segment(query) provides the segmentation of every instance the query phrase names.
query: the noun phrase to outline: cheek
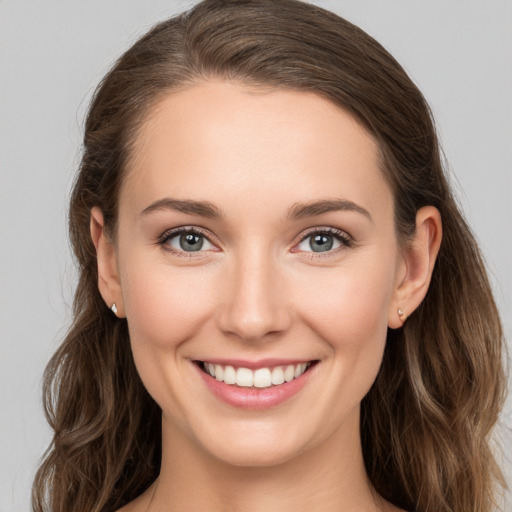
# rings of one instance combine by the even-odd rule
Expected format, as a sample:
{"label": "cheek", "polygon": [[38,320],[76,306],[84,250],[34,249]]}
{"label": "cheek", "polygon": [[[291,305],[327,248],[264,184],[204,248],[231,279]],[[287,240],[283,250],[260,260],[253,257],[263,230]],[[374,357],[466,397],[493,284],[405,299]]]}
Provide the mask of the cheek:
{"label": "cheek", "polygon": [[176,345],[189,338],[201,327],[208,317],[213,299],[211,295],[214,288],[210,283],[211,279],[206,272],[202,272],[196,268],[189,272],[163,265],[154,264],[147,266],[145,271],[141,271],[139,267],[127,267],[125,273],[126,277],[123,281],[123,297],[132,340],[132,344],[152,345],[156,348],[165,350]]}
{"label": "cheek", "polygon": [[131,258],[125,268],[123,283],[123,296],[130,336],[130,340],[134,361],[141,379],[148,392],[164,411],[174,411],[175,420],[181,422],[185,414],[180,393],[183,384],[180,378],[181,368],[188,341],[194,337],[211,315],[213,282],[200,272],[188,273],[163,264],[138,265],[135,258]]}
{"label": "cheek", "polygon": [[381,365],[387,334],[388,307],[393,291],[392,273],[383,265],[376,264],[361,271],[338,269],[317,276],[315,287],[316,293],[305,294],[301,309],[301,319],[328,348],[330,356],[325,359],[327,373],[331,376],[329,383],[331,392],[325,392],[324,396],[318,398],[318,406],[329,413],[329,421],[325,424],[326,431],[330,431],[345,421],[349,414],[356,409],[375,381]]}
{"label": "cheek", "polygon": [[388,310],[393,291],[393,274],[387,265],[377,263],[366,265],[361,263],[360,268],[336,268],[315,277],[315,293],[304,294],[304,300],[301,308],[304,321],[336,350],[340,349],[357,352],[369,349],[383,348],[387,332]]}

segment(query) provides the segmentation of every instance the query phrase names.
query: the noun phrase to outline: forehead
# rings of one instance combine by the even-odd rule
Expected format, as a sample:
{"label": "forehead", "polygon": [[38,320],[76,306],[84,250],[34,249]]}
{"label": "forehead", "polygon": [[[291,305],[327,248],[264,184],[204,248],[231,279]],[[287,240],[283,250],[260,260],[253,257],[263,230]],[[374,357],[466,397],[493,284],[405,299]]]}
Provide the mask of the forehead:
{"label": "forehead", "polygon": [[140,206],[167,194],[180,198],[199,197],[222,202],[233,196],[245,201],[250,197],[273,201],[277,192],[296,201],[307,201],[316,196],[322,197],[350,194],[351,200],[368,202],[390,192],[379,168],[377,143],[355,118],[331,102],[315,94],[291,90],[269,90],[250,88],[246,85],[211,81],[169,94],[155,106],[138,133],[131,162],[121,196],[128,196]]}

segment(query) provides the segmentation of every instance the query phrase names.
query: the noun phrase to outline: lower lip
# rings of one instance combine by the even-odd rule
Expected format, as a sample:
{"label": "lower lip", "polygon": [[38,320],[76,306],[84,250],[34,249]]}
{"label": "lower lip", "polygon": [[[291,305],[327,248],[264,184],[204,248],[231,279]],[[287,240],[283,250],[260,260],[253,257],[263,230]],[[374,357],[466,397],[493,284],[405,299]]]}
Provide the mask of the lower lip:
{"label": "lower lip", "polygon": [[299,392],[307,383],[311,374],[312,366],[300,376],[289,382],[283,384],[261,389],[240,387],[226,384],[217,380],[206,373],[195,363],[196,368],[204,382],[209,389],[217,398],[234,407],[254,410],[265,409],[277,406],[286,401]]}

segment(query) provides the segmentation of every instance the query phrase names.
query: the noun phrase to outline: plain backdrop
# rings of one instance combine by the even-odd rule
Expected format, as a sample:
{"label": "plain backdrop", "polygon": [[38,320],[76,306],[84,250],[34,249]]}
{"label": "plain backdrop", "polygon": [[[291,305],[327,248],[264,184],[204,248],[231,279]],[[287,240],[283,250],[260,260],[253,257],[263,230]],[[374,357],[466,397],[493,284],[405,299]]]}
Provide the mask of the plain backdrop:
{"label": "plain backdrop", "polygon": [[[68,325],[75,276],[66,233],[67,198],[79,158],[83,118],[92,91],[113,60],[155,22],[187,8],[194,2],[179,0],[0,0],[0,407],[0,512],[17,512],[30,510],[30,485],[38,461],[50,439],[41,404],[41,378],[46,362],[59,344]],[[385,0],[320,0],[315,3],[332,10],[361,26],[392,52],[422,90],[433,109],[455,189],[485,254],[510,346],[512,328],[512,2],[508,0]],[[500,435],[506,443],[504,468],[511,482],[512,406],[509,402],[503,414]]]}

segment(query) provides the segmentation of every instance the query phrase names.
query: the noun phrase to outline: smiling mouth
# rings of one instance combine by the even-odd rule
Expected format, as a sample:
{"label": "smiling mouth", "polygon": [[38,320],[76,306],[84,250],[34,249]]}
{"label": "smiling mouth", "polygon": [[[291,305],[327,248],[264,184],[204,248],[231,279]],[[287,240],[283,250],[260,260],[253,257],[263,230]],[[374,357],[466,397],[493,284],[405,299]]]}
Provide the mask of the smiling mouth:
{"label": "smiling mouth", "polygon": [[196,363],[202,371],[218,381],[229,385],[235,387],[259,389],[273,387],[288,383],[298,378],[310,369],[310,368],[319,361],[311,361],[302,363],[259,368],[254,370],[247,368],[216,364],[204,361],[196,361]]}

